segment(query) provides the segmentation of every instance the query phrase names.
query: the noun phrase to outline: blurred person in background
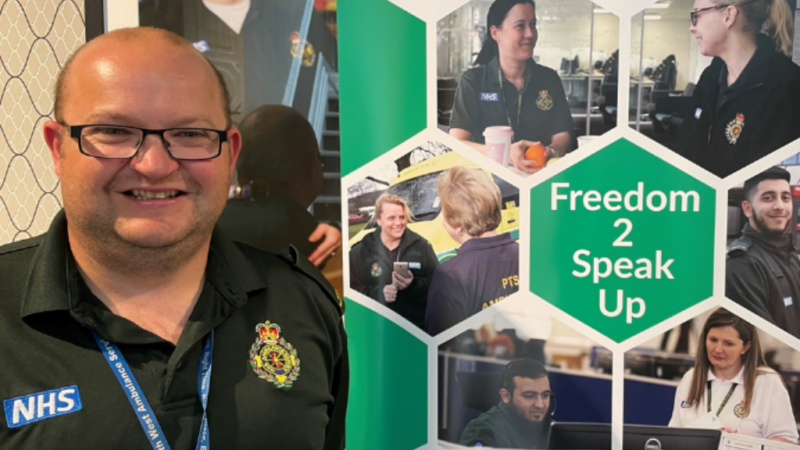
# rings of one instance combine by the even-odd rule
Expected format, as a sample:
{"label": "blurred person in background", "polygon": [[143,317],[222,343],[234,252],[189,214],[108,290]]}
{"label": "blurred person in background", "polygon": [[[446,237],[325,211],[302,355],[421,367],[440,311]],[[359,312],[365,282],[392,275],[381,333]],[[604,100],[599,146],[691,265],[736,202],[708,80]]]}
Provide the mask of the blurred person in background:
{"label": "blurred person in background", "polygon": [[267,251],[277,252],[291,243],[318,266],[341,244],[341,233],[333,226],[319,223],[307,209],[322,190],[323,174],[316,137],[312,126],[297,110],[281,105],[265,105],[256,109],[245,117],[239,127],[242,134],[242,149],[237,165],[238,186],[234,188],[219,223],[233,239]]}

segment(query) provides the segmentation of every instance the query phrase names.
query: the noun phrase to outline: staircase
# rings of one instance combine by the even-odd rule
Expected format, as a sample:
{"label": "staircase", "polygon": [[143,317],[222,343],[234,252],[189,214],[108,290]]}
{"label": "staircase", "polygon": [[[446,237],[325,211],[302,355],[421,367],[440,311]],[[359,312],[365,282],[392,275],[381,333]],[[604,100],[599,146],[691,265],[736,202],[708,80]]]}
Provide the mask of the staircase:
{"label": "staircase", "polygon": [[[320,154],[323,165],[323,173],[324,179],[322,194],[314,200],[313,213],[317,220],[327,223],[336,222],[341,224],[341,204],[342,200],[341,179],[339,116],[339,104],[338,89],[333,89],[329,91],[320,149]],[[334,84],[338,87],[338,82]]]}

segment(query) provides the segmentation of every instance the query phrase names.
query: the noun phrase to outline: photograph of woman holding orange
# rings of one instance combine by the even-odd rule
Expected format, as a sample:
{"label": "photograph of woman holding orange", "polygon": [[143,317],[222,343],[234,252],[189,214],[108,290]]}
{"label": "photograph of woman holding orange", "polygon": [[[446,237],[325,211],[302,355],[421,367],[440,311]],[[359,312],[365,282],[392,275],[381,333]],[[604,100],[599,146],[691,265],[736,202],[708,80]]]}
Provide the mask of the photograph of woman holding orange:
{"label": "photograph of woman holding orange", "polygon": [[[538,36],[535,4],[533,0],[496,0],[489,9],[487,20],[488,31],[486,40],[475,61],[475,66],[463,74],[456,90],[449,130],[450,135],[466,143],[482,153],[486,153],[483,132],[487,127],[504,126],[510,127],[514,134],[508,162],[518,170],[533,174],[551,158],[563,156],[569,149],[574,125],[561,80],[555,70],[537,64],[532,57]],[[525,152],[532,147],[545,149],[533,159],[526,159]]]}

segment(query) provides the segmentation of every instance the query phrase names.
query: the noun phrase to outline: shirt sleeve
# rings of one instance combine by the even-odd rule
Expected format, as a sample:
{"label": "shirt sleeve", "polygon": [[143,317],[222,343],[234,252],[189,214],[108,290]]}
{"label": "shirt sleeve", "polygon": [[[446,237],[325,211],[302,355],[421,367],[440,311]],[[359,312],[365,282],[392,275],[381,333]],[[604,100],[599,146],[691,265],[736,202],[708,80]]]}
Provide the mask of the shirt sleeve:
{"label": "shirt sleeve", "polygon": [[725,295],[735,302],[747,308],[770,322],[775,323],[764,302],[769,299],[769,279],[762,266],[749,257],[732,257],[727,260],[726,267],[726,284]]}
{"label": "shirt sleeve", "polygon": [[684,427],[687,425],[682,422],[681,413],[681,404],[686,398],[692,375],[693,370],[689,370],[684,376],[676,390],[674,401],[672,416],[668,424],[669,427]]}
{"label": "shirt sleeve", "polygon": [[463,75],[457,87],[454,100],[453,110],[451,115],[450,128],[464,129],[472,133],[474,129],[474,124],[479,116],[480,108],[478,97],[478,91],[474,73],[471,69]]}
{"label": "shirt sleeve", "polygon": [[425,330],[432,336],[437,334],[445,330],[458,323],[461,319],[461,299],[463,298],[457,290],[457,288],[448,283],[449,279],[448,273],[440,267],[434,275],[428,294],[428,300],[425,319]]}
{"label": "shirt sleeve", "polygon": [[571,136],[574,132],[574,123],[564,89],[560,78],[557,73],[552,72],[553,77],[551,93],[554,99],[554,115],[553,128],[551,131],[551,135],[563,132],[570,132]]}
{"label": "shirt sleeve", "polygon": [[343,450],[345,447],[345,422],[349,390],[349,358],[347,346],[347,338],[341,321],[339,327],[339,334],[342,341],[343,349],[341,357],[335,367],[331,391],[334,401],[328,410],[329,423],[326,428],[324,450]]}
{"label": "shirt sleeve", "polygon": [[769,400],[764,403],[764,410],[762,437],[766,439],[781,438],[788,440],[796,444],[798,441],[798,433],[789,395],[779,376],[775,374],[762,375],[758,378],[765,377],[763,382],[768,391],[763,393],[756,391],[754,397],[758,395],[768,395]]}
{"label": "shirt sleeve", "polygon": [[492,428],[486,423],[480,420],[473,420],[464,430],[459,441],[459,445],[473,447],[480,445],[482,447],[495,447],[496,441]]}

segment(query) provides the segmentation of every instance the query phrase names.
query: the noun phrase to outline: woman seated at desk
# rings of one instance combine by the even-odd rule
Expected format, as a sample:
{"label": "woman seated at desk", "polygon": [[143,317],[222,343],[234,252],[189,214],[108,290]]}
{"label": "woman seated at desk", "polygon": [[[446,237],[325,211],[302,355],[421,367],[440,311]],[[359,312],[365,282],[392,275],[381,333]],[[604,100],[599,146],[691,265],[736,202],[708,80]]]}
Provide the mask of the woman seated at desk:
{"label": "woman seated at desk", "polygon": [[449,134],[485,154],[483,131],[489,126],[509,126],[513,129],[515,142],[511,145],[510,161],[517,169],[529,173],[535,172],[542,162],[524,159],[524,150],[538,142],[547,147],[546,158],[563,156],[569,149],[574,124],[560,78],[554,70],[537,64],[532,58],[537,38],[535,4],[533,0],[496,0],[489,9],[487,20],[490,32],[475,62],[477,66],[464,73],[457,88],[451,120]]}
{"label": "woman seated at desk", "polygon": [[703,328],[700,339],[694,368],[686,373],[677,389],[672,417],[669,423],[671,427],[709,428],[717,423],[723,431],[794,444],[798,442],[798,433],[788,392],[780,375],[766,365],[755,327],[724,309],[720,308],[710,315]]}

